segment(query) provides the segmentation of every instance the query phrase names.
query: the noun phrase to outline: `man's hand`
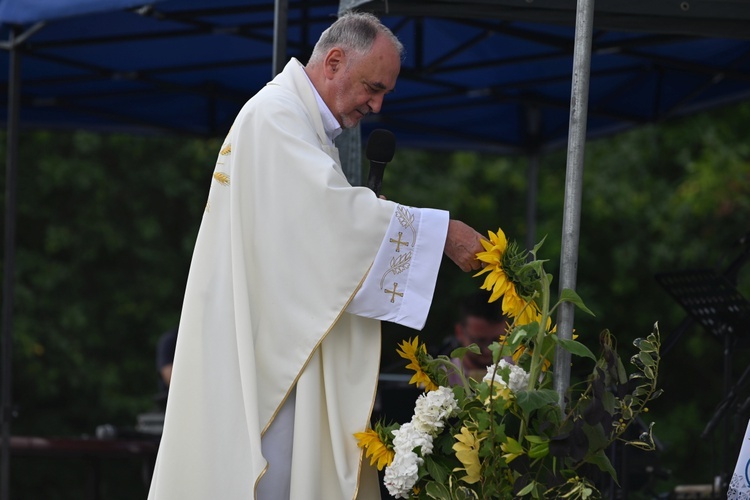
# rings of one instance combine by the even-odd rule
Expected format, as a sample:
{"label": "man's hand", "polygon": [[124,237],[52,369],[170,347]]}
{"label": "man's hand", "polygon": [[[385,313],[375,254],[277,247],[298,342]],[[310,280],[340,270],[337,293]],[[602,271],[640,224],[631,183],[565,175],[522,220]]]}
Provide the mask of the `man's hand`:
{"label": "man's hand", "polygon": [[481,264],[476,258],[476,254],[484,250],[480,242],[482,236],[469,226],[462,222],[457,220],[450,220],[449,223],[444,252],[453,262],[457,264],[462,271],[467,272],[481,269]]}

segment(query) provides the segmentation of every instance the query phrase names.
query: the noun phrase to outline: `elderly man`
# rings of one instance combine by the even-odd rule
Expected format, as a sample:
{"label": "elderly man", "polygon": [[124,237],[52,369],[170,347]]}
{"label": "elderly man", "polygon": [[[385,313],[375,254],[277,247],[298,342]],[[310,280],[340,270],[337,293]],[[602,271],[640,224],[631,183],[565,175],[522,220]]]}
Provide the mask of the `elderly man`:
{"label": "elderly man", "polygon": [[379,112],[384,96],[395,88],[403,45],[376,18],[368,14],[346,14],[322,34],[306,67],[293,59],[278,76],[246,103],[234,122],[219,153],[187,283],[163,435],[149,497],[153,500],[341,499],[379,498],[376,473],[363,458],[352,434],[366,429],[375,397],[380,355],[380,319],[420,329],[424,326],[443,252],[465,271],[479,268],[480,234],[443,211],[402,206],[380,198],[366,188],[350,186],[342,172],[334,140],[343,127],[354,127],[366,114]]}

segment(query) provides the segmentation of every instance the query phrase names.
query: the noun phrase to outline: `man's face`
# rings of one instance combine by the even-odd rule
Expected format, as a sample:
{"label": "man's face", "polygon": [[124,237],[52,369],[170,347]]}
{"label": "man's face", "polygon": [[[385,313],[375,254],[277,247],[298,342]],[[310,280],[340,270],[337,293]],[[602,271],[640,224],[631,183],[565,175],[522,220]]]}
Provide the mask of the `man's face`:
{"label": "man's face", "polygon": [[366,55],[352,58],[352,54],[345,54],[345,64],[337,71],[333,73],[332,82],[332,101],[330,108],[342,127],[349,128],[356,126],[365,115],[379,112],[385,95],[394,89],[400,69],[400,56],[391,42],[381,35],[376,39],[370,52]]}
{"label": "man's face", "polygon": [[491,343],[499,340],[500,336],[504,333],[506,325],[504,321],[498,322],[491,322],[483,318],[472,316],[468,316],[464,322],[456,325],[456,336],[462,346],[466,347],[474,343],[480,348],[481,354],[466,353],[464,360],[469,362],[474,365],[474,368],[483,368],[492,364],[492,355],[488,347]]}

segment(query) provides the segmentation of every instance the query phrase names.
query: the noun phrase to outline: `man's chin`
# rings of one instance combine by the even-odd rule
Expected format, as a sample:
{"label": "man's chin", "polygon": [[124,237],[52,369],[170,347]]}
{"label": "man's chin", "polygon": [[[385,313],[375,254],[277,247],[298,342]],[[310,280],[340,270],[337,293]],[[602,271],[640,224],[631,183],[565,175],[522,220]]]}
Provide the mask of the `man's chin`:
{"label": "man's chin", "polygon": [[342,128],[347,129],[355,128],[359,123],[360,123],[361,119],[354,120],[348,119],[343,121]]}

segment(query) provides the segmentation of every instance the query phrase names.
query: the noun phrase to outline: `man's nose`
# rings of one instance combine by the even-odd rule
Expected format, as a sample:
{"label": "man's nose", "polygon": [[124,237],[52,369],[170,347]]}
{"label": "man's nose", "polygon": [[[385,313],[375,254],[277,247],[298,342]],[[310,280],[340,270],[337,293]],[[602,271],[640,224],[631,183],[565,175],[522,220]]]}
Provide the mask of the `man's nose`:
{"label": "man's nose", "polygon": [[379,113],[380,109],[381,109],[384,97],[381,93],[378,95],[374,96],[368,101],[368,105],[370,108],[372,113]]}

